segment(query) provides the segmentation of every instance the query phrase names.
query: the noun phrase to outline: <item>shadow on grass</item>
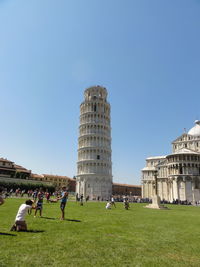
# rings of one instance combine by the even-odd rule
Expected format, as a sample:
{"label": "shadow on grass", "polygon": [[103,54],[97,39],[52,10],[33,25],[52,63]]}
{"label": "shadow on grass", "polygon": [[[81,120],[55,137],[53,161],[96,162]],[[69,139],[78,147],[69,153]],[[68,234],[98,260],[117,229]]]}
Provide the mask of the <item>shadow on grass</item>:
{"label": "shadow on grass", "polygon": [[[45,219],[54,220],[58,220],[58,218],[48,217],[42,217],[44,216],[40,217],[40,218]],[[66,221],[78,222],[82,222],[80,220],[72,219],[63,219]]]}
{"label": "shadow on grass", "polygon": [[43,217],[39,217],[43,219],[56,220],[56,218],[49,217],[45,217],[41,216]]}
{"label": "shadow on grass", "polygon": [[70,219],[63,219],[66,221],[78,222],[82,222],[80,220]]}
{"label": "shadow on grass", "polygon": [[46,231],[42,230],[33,230],[32,229],[23,231],[22,230],[18,232],[22,232],[35,233],[42,233]]}
{"label": "shadow on grass", "polygon": [[0,235],[15,236],[18,236],[16,234],[4,233],[0,232]]}

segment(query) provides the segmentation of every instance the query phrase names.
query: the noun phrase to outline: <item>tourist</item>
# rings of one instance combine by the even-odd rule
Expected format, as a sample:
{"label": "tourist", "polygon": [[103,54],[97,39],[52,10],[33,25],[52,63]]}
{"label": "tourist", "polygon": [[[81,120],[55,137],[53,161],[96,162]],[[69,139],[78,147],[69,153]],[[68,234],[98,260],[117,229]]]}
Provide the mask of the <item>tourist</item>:
{"label": "tourist", "polygon": [[47,203],[49,203],[50,195],[50,193],[48,192],[48,188],[45,194]]}
{"label": "tourist", "polygon": [[42,214],[43,204],[43,200],[44,194],[43,196],[43,192],[40,188],[40,191],[39,191],[37,196],[38,198],[36,205],[34,218],[35,217],[36,217],[37,212],[39,209],[40,216],[41,218]]}
{"label": "tourist", "polygon": [[34,190],[34,192],[32,194],[32,195],[34,202],[36,202],[38,193],[38,189]]}
{"label": "tourist", "polygon": [[106,205],[106,209],[111,209],[112,204],[109,200]]}
{"label": "tourist", "polygon": [[113,207],[114,206],[116,208],[114,197],[112,195],[111,199],[111,203]]}
{"label": "tourist", "polygon": [[80,205],[83,206],[83,194],[81,194],[80,199]]}
{"label": "tourist", "polygon": [[79,202],[79,197],[77,192],[76,195],[76,203]]}
{"label": "tourist", "polygon": [[129,202],[127,197],[124,197],[123,199],[124,205],[124,207],[127,211],[129,208]]}
{"label": "tourist", "polygon": [[57,200],[61,200],[60,206],[61,212],[61,220],[64,220],[65,218],[65,208],[68,198],[68,193],[66,189],[66,187],[62,187],[61,197],[57,198]]}
{"label": "tourist", "polygon": [[25,202],[25,203],[20,205],[18,212],[16,216],[14,225],[12,226],[11,231],[27,231],[27,225],[25,219],[25,215],[28,213],[26,212],[30,212],[32,208],[36,208],[32,206],[34,202],[30,199]]}
{"label": "tourist", "polygon": [[2,195],[3,189],[4,188],[0,188],[0,205],[3,205],[4,204],[4,200]]}
{"label": "tourist", "polygon": [[10,195],[10,197],[12,197],[13,189],[10,189],[9,193]]}
{"label": "tourist", "polygon": [[24,188],[21,192],[21,197],[23,197],[26,191]]}

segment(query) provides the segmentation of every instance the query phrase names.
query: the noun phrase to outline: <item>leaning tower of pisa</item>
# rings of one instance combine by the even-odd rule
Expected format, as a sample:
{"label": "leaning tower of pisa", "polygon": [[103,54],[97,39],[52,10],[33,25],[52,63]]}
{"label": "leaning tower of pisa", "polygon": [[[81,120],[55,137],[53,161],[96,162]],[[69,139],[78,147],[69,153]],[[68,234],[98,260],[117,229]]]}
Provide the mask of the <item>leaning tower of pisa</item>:
{"label": "leaning tower of pisa", "polygon": [[80,196],[82,193],[84,197],[88,196],[92,199],[96,199],[99,197],[104,200],[109,198],[112,193],[112,174],[111,151],[111,138],[110,115],[110,105],[107,101],[107,92],[106,88],[99,86],[94,86],[85,90],[84,95],[84,100],[80,106],[80,124],[79,128],[78,151],[77,173],[76,186],[76,191]]}

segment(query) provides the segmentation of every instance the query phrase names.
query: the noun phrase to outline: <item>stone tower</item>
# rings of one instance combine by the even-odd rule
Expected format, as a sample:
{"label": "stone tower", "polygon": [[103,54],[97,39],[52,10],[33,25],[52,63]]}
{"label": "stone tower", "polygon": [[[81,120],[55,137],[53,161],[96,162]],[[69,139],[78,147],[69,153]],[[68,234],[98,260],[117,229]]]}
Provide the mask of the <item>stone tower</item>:
{"label": "stone tower", "polygon": [[112,191],[112,173],[111,150],[111,138],[110,115],[110,105],[107,101],[107,92],[106,88],[99,86],[94,86],[85,90],[84,95],[85,99],[80,106],[80,124],[79,128],[78,151],[77,173],[76,186],[76,191],[79,195],[83,194],[84,197],[88,196],[92,199],[97,199],[98,197],[105,200],[111,197]]}

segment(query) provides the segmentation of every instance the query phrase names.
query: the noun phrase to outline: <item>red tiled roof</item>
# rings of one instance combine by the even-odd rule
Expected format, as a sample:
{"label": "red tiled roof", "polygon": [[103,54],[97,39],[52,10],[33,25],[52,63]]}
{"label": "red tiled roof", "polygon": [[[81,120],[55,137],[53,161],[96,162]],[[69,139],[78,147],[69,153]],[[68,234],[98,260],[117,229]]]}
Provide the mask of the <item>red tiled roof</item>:
{"label": "red tiled roof", "polygon": [[0,161],[5,162],[6,162],[15,163],[11,161],[3,158],[0,158]]}
{"label": "red tiled roof", "polygon": [[35,174],[31,174],[31,177],[36,178],[44,178],[44,176],[43,175]]}
{"label": "red tiled roof", "polygon": [[141,188],[141,185],[136,185],[124,184],[118,183],[114,183],[112,184],[118,186],[131,187],[136,187],[139,188],[137,187]]}
{"label": "red tiled roof", "polygon": [[60,178],[70,180],[75,180],[66,176],[56,175],[47,174],[43,174],[44,177],[55,178]]}
{"label": "red tiled roof", "polygon": [[17,168],[15,169],[21,172],[26,172],[30,173],[31,171],[32,170],[27,170],[27,169],[19,165],[14,164],[14,168]]}

